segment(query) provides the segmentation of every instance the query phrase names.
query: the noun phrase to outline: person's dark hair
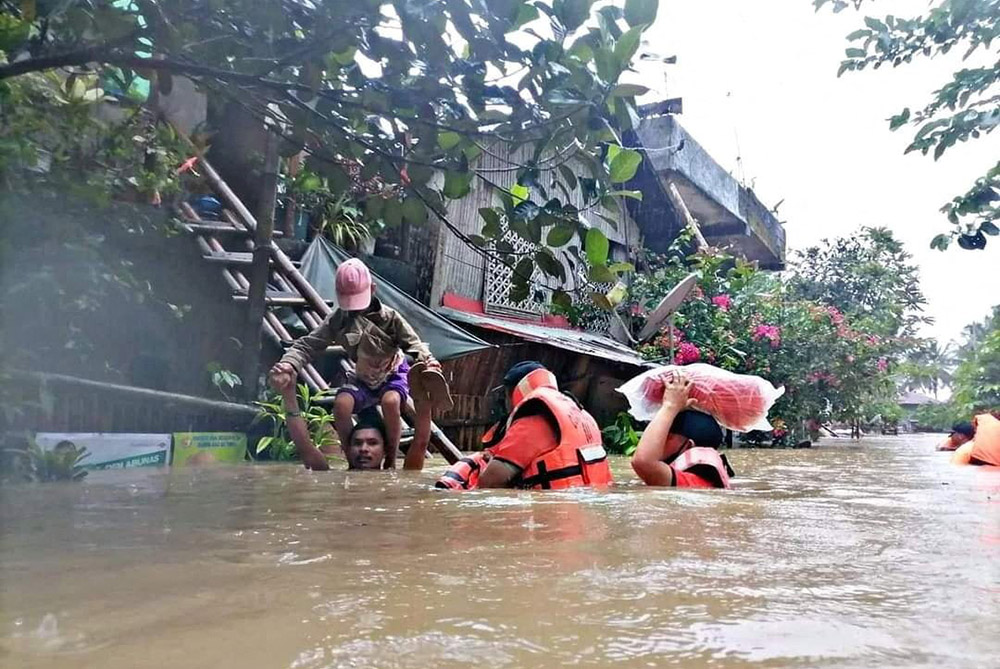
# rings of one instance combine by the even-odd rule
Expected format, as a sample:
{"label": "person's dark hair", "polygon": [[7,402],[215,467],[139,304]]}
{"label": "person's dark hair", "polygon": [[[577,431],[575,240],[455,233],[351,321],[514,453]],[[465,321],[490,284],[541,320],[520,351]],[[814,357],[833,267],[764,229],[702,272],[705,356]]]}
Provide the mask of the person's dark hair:
{"label": "person's dark hair", "polygon": [[512,366],[507,372],[503,378],[503,385],[509,390],[513,389],[522,379],[530,373],[538,369],[544,369],[544,365],[536,361],[522,361]]}
{"label": "person's dark hair", "polygon": [[384,423],[377,411],[373,409],[363,411],[358,414],[356,423],[352,428],[349,435],[347,447],[353,441],[353,437],[357,431],[367,429],[376,429],[380,434],[384,444],[388,442],[387,435]]}
{"label": "person's dark hair", "polygon": [[975,430],[972,424],[966,421],[956,423],[952,427],[952,434],[960,434],[971,440],[975,438]]}
{"label": "person's dark hair", "polygon": [[692,410],[684,410],[677,414],[669,432],[681,435],[692,440],[698,447],[710,447],[717,448],[723,443],[724,435],[723,430],[715,419],[707,414]]}

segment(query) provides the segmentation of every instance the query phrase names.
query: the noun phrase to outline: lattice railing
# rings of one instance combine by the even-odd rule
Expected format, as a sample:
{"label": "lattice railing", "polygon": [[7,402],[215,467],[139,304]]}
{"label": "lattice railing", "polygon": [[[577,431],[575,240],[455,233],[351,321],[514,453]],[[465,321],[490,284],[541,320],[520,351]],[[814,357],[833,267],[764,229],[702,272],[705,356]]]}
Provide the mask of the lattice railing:
{"label": "lattice railing", "polygon": [[[512,301],[509,296],[513,280],[513,269],[495,259],[489,259],[485,267],[484,307],[487,313],[511,315],[527,318],[537,318],[547,311],[549,298],[548,291],[544,291],[544,302],[537,301],[535,287],[539,282],[541,272],[536,267],[531,278],[532,288],[527,299],[519,303]],[[525,253],[533,250],[533,245],[518,235],[508,231],[503,239],[511,244],[515,253]]]}

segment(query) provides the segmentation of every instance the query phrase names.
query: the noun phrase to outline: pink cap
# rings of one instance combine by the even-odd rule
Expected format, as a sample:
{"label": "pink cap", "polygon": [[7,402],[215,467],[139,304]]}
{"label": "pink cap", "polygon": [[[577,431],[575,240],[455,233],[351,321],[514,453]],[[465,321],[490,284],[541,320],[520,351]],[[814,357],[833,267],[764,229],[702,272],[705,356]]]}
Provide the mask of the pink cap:
{"label": "pink cap", "polygon": [[346,311],[360,311],[368,308],[371,302],[372,289],[372,280],[370,272],[364,263],[357,259],[352,258],[345,261],[338,266],[336,273],[336,290],[339,307]]}

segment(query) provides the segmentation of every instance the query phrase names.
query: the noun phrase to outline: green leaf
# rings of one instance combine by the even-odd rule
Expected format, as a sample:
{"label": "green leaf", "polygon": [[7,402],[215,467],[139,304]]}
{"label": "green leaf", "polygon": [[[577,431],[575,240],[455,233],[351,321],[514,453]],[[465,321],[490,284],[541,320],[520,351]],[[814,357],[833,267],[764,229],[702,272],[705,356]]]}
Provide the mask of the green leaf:
{"label": "green leaf", "polygon": [[603,232],[596,228],[591,228],[587,233],[585,240],[585,250],[587,259],[590,265],[595,267],[606,265],[610,247],[609,241]]}
{"label": "green leaf", "polygon": [[591,266],[588,275],[590,280],[596,283],[614,283],[617,279],[617,275],[604,265]]}
{"label": "green leaf", "polygon": [[418,197],[412,196],[406,198],[402,205],[402,215],[405,220],[414,225],[421,225],[427,221],[427,210],[423,202]]}
{"label": "green leaf", "polygon": [[617,190],[609,193],[609,195],[614,196],[619,196],[628,198],[640,201],[642,201],[643,197],[642,191],[638,190]]}
{"label": "green leaf", "polygon": [[526,200],[530,197],[530,189],[527,187],[519,184],[515,184],[509,189],[513,200],[513,205],[515,206]]}
{"label": "green leaf", "polygon": [[624,11],[624,17],[629,26],[639,26],[652,24],[656,18],[659,0],[626,0]]}
{"label": "green leaf", "polygon": [[559,166],[559,172],[567,186],[571,191],[577,189],[577,179],[572,169],[563,164]]}
{"label": "green leaf", "polygon": [[635,84],[629,84],[617,84],[611,92],[611,97],[633,97],[643,95],[651,90],[647,87]]}
{"label": "green leaf", "polygon": [[522,257],[514,267],[512,280],[516,283],[525,283],[529,282],[534,272],[534,261],[529,257]]}
{"label": "green leaf", "polygon": [[595,0],[563,0],[561,7],[555,4],[559,18],[568,31],[572,31],[581,26],[589,16],[591,6]]}
{"label": "green leaf", "polygon": [[501,221],[499,213],[493,208],[484,207],[479,209],[479,215],[484,219],[485,224],[482,230],[482,235],[487,239],[494,239],[501,234]]}
{"label": "green leaf", "polygon": [[610,226],[612,230],[617,231],[619,230],[619,221],[615,218],[598,212],[598,216],[603,220]]}
{"label": "green leaf", "polygon": [[610,265],[609,268],[612,271],[616,273],[626,272],[630,272],[634,271],[635,267],[631,263],[625,262],[618,262]]}
{"label": "green leaf", "polygon": [[461,172],[448,170],[445,174],[445,183],[442,191],[444,196],[453,199],[459,199],[467,195],[471,190],[471,183],[473,176],[473,172]]}
{"label": "green leaf", "polygon": [[257,443],[256,450],[256,454],[259,455],[268,448],[274,439],[274,436],[266,436],[259,439]]}
{"label": "green leaf", "polygon": [[521,4],[516,17],[513,22],[512,28],[515,30],[526,24],[539,18],[539,14],[538,9],[531,5],[525,4]]}
{"label": "green leaf", "polygon": [[600,201],[602,207],[611,212],[619,215],[621,212],[619,200],[609,194],[603,196]]}
{"label": "green leaf", "polygon": [[450,131],[445,132],[438,133],[438,145],[445,151],[449,150],[459,144],[461,137],[458,133]]}
{"label": "green leaf", "polygon": [[985,221],[979,225],[979,230],[984,233],[991,236],[996,236],[1000,233],[1000,229],[993,222]]}
{"label": "green leaf", "polygon": [[354,45],[338,53],[331,54],[330,57],[336,63],[340,65],[348,65],[354,62],[355,56],[357,49]]}
{"label": "green leaf", "polygon": [[621,149],[613,158],[610,163],[609,168],[610,178],[613,183],[620,183],[628,181],[634,177],[642,160],[642,155],[637,151],[630,149]]}
{"label": "green leaf", "polygon": [[564,280],[565,278],[565,268],[552,254],[551,250],[543,248],[535,253],[535,262],[544,273],[550,276]]}
{"label": "green leaf", "polygon": [[549,247],[558,248],[563,246],[573,239],[576,232],[574,226],[563,224],[555,226],[549,231],[546,242]]}
{"label": "green leaf", "polygon": [[593,302],[602,310],[610,312],[614,310],[614,306],[612,305],[604,294],[597,292],[591,292],[590,296]]}
{"label": "green leaf", "polygon": [[946,234],[939,234],[931,241],[930,248],[936,250],[945,251],[951,243],[951,236]]}
{"label": "green leaf", "polygon": [[890,130],[894,131],[906,123],[910,118],[911,113],[909,108],[904,108],[903,112],[890,118]]}
{"label": "green leaf", "polygon": [[879,19],[872,17],[865,17],[864,21],[867,26],[871,29],[877,32],[882,33],[888,30],[887,26],[881,21]]}
{"label": "green leaf", "polygon": [[850,58],[864,58],[866,54],[864,49],[856,48],[852,48],[854,47],[845,49],[845,55]]}
{"label": "green leaf", "polygon": [[561,290],[557,290],[553,292],[551,299],[552,304],[566,310],[570,309],[572,306],[572,300],[569,294]]}
{"label": "green leaf", "polygon": [[642,27],[636,27],[631,29],[622,36],[615,45],[614,56],[618,64],[619,69],[623,70],[627,68],[636,52],[640,44],[642,33]]}
{"label": "green leaf", "polygon": [[479,235],[474,234],[469,236],[470,241],[476,246],[480,248],[486,248],[487,242],[485,238]]}
{"label": "green leaf", "polygon": [[527,282],[513,282],[509,291],[508,297],[513,303],[517,304],[523,302],[529,297],[530,291],[530,287]]}
{"label": "green leaf", "polygon": [[855,41],[864,38],[868,37],[871,33],[868,29],[859,29],[849,34],[846,38],[848,42],[849,41]]}

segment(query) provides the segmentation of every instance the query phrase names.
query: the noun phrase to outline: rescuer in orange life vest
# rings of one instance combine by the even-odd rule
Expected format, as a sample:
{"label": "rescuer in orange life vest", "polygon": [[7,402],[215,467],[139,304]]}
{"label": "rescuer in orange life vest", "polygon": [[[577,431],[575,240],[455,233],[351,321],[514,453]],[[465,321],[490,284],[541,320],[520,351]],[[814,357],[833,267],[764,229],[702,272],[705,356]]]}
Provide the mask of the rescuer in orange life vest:
{"label": "rescuer in orange life vest", "polygon": [[708,415],[692,409],[696,400],[689,398],[692,383],[680,372],[665,380],[662,406],[642,434],[631,463],[635,472],[647,485],[698,488],[730,488],[730,478],[733,473],[726,460],[716,449],[723,442],[723,432],[716,420]]}
{"label": "rescuer in orange life vest", "polygon": [[463,458],[439,479],[436,487],[456,489],[512,487],[534,489],[561,489],[588,485],[603,486],[613,482],[599,427],[591,415],[581,408],[575,399],[560,392],[554,375],[538,362],[526,361],[514,365],[505,375],[502,386],[492,390],[495,403],[500,402],[499,421],[485,436],[486,451],[469,458]]}

